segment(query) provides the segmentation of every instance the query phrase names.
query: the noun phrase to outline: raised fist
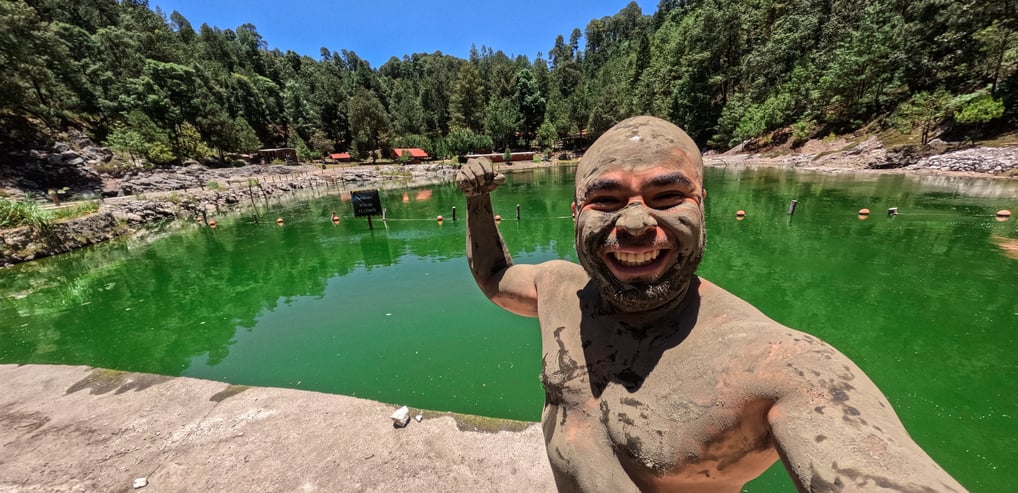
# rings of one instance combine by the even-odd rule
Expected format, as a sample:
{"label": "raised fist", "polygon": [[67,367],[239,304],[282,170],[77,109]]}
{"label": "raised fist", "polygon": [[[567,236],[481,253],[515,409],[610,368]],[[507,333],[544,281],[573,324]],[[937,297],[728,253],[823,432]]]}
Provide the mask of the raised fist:
{"label": "raised fist", "polygon": [[496,171],[491,161],[487,158],[471,158],[461,168],[457,174],[456,181],[458,188],[468,197],[474,197],[489,193],[505,182],[505,175]]}

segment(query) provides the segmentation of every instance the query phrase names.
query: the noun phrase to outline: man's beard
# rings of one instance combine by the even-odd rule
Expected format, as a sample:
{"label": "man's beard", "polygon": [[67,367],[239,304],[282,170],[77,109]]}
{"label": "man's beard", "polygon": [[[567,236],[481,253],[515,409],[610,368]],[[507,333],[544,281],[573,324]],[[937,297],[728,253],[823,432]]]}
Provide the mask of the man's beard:
{"label": "man's beard", "polygon": [[612,228],[608,224],[584,235],[582,227],[577,226],[576,247],[579,261],[598,288],[603,298],[617,309],[624,312],[638,312],[652,310],[683,299],[689,286],[702,259],[705,243],[704,230],[700,226],[696,239],[688,238],[687,242],[696,241],[696,245],[670,245],[680,251],[678,257],[657,279],[645,281],[641,280],[624,282],[615,277],[599,254],[604,246]]}

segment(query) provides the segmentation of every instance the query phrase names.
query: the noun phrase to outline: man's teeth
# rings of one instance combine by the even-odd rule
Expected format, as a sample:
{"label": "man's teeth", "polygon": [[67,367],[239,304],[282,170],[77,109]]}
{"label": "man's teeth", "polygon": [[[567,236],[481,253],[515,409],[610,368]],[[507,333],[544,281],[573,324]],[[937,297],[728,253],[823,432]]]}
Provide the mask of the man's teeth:
{"label": "man's teeth", "polygon": [[622,264],[629,267],[646,265],[654,261],[660,255],[660,250],[651,250],[646,252],[634,253],[617,251],[613,253],[616,259]]}

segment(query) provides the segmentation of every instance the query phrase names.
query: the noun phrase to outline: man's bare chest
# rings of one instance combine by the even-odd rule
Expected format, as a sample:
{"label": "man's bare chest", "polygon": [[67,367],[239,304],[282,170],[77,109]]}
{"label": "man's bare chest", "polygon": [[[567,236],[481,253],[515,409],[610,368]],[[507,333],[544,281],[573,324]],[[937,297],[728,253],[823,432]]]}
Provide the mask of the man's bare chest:
{"label": "man's bare chest", "polygon": [[571,331],[564,326],[545,333],[542,377],[549,407],[555,415],[545,415],[545,430],[564,431],[556,436],[569,436],[578,430],[597,435],[611,444],[631,475],[677,475],[698,481],[698,474],[726,475],[744,469],[748,458],[754,471],[758,462],[766,467],[776,459],[766,425],[766,411],[770,403],[743,392],[737,367],[712,361],[694,339],[671,340],[666,336],[633,339],[585,337],[582,329]]}

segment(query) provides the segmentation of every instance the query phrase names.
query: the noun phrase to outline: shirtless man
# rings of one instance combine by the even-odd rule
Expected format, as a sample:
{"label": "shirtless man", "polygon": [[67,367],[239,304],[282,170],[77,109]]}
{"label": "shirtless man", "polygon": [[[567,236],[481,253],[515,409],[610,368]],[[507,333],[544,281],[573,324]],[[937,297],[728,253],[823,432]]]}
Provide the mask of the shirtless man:
{"label": "shirtless man", "polygon": [[489,193],[505,180],[486,159],[468,161],[456,178],[468,204],[467,257],[477,284],[494,303],[514,313],[538,318],[542,334],[545,405],[542,419],[547,452],[559,491],[634,491],[735,492],[780,459],[800,491],[964,492],[964,488],[945,472],[911,439],[884,396],[855,364],[824,341],[776,323],[739,298],[695,275],[705,244],[701,155],[693,141],[678,127],[653,117],[635,117],[617,124],[594,143],[577,168],[574,208],[579,265],[559,259],[536,265],[514,265],[493,218]]}

